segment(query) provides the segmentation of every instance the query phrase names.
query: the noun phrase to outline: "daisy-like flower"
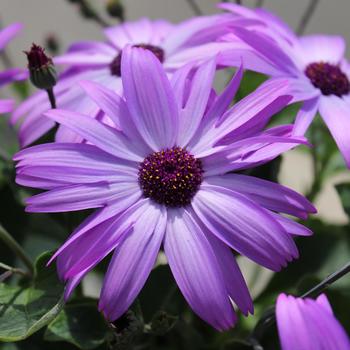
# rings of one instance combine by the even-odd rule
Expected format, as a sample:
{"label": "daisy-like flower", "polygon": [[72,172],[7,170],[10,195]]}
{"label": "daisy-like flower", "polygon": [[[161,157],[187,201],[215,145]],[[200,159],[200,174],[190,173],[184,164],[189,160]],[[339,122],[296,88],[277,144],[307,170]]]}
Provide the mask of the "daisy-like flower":
{"label": "daisy-like flower", "polygon": [[[345,41],[341,36],[321,35],[310,35],[297,37],[292,30],[282,20],[262,9],[252,10],[232,4],[222,4],[221,7],[233,12],[235,17],[239,13],[243,18],[260,19],[266,26],[255,27],[256,31],[249,31],[244,28],[234,28],[231,33],[221,40],[232,41],[236,46],[237,36],[252,49],[242,53],[246,67],[253,70],[272,76],[277,84],[279,79],[288,80],[290,88],[289,93],[294,96],[294,101],[303,101],[303,104],[296,118],[294,131],[294,135],[304,135],[318,111],[324,120],[345,160],[347,166],[350,167],[350,137],[348,131],[350,127],[350,119],[347,114],[350,107],[350,65],[344,56],[345,52]],[[221,63],[227,65],[238,65],[236,52],[232,50],[224,53]]]}
{"label": "daisy-like flower", "polygon": [[[164,20],[151,21],[145,18],[134,22],[126,22],[120,25],[104,29],[107,42],[79,42],[74,44],[66,54],[53,59],[55,64],[64,65],[69,67],[60,77],[54,89],[58,108],[81,112],[108,123],[112,122],[102,116],[99,109],[86,95],[79,85],[78,81],[85,80],[97,82],[119,93],[122,87],[120,76],[121,52],[124,47],[129,44],[146,49],[153,53],[162,64],[168,73],[194,60],[200,62],[215,55],[224,44],[212,42],[228,30],[224,23],[233,21],[231,17],[210,16],[191,19],[178,25],[174,25]],[[42,114],[51,108],[45,92],[38,92],[26,100],[17,108],[12,117],[12,123],[20,122],[19,137],[22,148],[37,140],[56,124]],[[56,141],[61,142],[80,142],[81,138],[64,127],[60,127],[56,135]],[[255,24],[254,20],[237,18],[237,21],[233,20],[236,25],[244,25]]]}
{"label": "daisy-like flower", "polygon": [[276,309],[277,324],[281,345],[283,350],[350,350],[350,341],[344,329],[334,315],[326,295],[322,294],[315,300],[308,298],[304,299],[280,294],[277,300]]}
{"label": "daisy-like flower", "polygon": [[99,307],[108,320],[116,320],[127,310],[143,286],[155,262],[159,250],[162,246],[179,288],[191,307],[201,318],[220,330],[229,329],[236,321],[233,302],[246,314],[253,311],[252,301],[241,273],[229,248],[276,272],[299,254],[291,235],[310,235],[309,229],[278,213],[285,213],[305,219],[315,209],[304,197],[280,185],[256,178],[227,172],[256,166],[272,159],[281,153],[305,141],[290,136],[292,126],[281,126],[261,133],[267,120],[287,104],[291,97],[282,95],[286,84],[260,89],[230,108],[231,103],[243,73],[241,67],[221,95],[217,96],[212,88],[216,67],[216,58],[205,62],[197,69],[188,64],[176,72],[170,82],[159,60],[150,51],[143,48],[127,47],[123,52],[121,64],[124,98],[98,84],[87,82],[81,83],[84,89],[114,123],[113,128],[94,118],[70,111],[55,110],[47,111],[46,116],[80,135],[88,143],[54,143],[35,146],[21,151],[14,157],[17,162],[17,183],[49,191],[27,199],[27,212],[58,212],[100,208],[80,225],[66,242],[55,254],[61,279],[67,282],[66,299],[85,274],[113,250],[114,254],[103,283]]}
{"label": "daisy-like flower", "polygon": [[[4,50],[7,45],[22,29],[23,25],[19,23],[15,23],[5,28],[0,31],[0,51]],[[23,70],[16,68],[11,68],[0,72],[0,87],[12,82],[25,79],[27,75]],[[0,99],[0,114],[9,112],[13,110],[15,101],[11,99]]]}

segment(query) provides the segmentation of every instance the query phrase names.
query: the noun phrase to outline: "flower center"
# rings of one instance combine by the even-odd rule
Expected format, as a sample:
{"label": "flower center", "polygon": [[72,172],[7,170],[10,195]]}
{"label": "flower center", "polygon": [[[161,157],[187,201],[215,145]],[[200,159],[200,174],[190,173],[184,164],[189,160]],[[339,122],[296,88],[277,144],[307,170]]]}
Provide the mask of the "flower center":
{"label": "flower center", "polygon": [[188,205],[191,201],[193,197],[198,190],[202,180],[203,171],[201,161],[197,159],[187,151],[179,147],[175,147],[154,153],[146,157],[139,167],[139,183],[145,197],[150,198],[156,202],[171,207],[180,207]]}
{"label": "flower center", "polygon": [[322,62],[317,63],[312,63],[307,66],[305,72],[306,75],[310,80],[314,86],[318,88],[322,91],[323,95],[332,95],[341,96],[350,93],[350,84],[348,78],[337,65],[333,65],[328,63]]}
{"label": "flower center", "polygon": [[[162,64],[164,61],[164,51],[162,48],[155,46],[147,44],[136,44],[138,45],[133,45],[133,47],[142,48],[146,50],[151,51],[158,59]],[[121,75],[121,57],[122,53],[120,52],[112,61],[110,64],[110,70],[111,74],[120,77]]]}

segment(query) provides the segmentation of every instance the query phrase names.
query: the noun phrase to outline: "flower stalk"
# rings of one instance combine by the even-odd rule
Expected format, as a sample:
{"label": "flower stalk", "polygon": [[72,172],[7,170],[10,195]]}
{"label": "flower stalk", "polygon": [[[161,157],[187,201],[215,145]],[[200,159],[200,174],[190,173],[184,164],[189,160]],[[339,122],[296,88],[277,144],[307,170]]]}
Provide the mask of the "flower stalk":
{"label": "flower stalk", "polygon": [[[261,339],[266,330],[276,322],[275,307],[273,306],[266,310],[264,314],[258,322],[250,336],[248,342],[253,346],[254,350],[262,349],[258,341]],[[311,297],[315,298],[324,292],[324,290],[343,277],[350,272],[350,261],[345,264],[345,265],[335,272],[328,276],[321,282],[312,288],[301,296],[303,298]]]}
{"label": "flower stalk", "polygon": [[[22,261],[26,266],[28,268],[28,272],[30,276],[32,276],[34,272],[34,267],[32,262],[23,249],[14,239],[5,229],[1,224],[0,227],[0,238]],[[3,267],[3,263],[2,265],[1,264],[0,267]]]}
{"label": "flower stalk", "polygon": [[306,10],[303,15],[296,31],[298,35],[300,35],[304,33],[306,28],[316,9],[318,4],[319,4],[319,0],[311,0]]}

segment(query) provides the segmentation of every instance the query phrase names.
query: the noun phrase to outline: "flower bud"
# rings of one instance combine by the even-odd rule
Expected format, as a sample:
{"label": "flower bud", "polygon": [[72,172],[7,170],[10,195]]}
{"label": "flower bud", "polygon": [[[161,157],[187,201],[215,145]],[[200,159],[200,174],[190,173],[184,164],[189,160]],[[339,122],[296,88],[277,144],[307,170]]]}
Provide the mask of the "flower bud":
{"label": "flower bud", "polygon": [[30,79],[34,86],[38,88],[47,90],[52,88],[56,84],[57,80],[57,74],[53,63],[51,58],[46,55],[43,48],[33,43],[30,51],[25,51],[28,61],[28,67],[30,75]]}
{"label": "flower bud", "polygon": [[118,18],[122,20],[123,20],[124,16],[124,10],[123,6],[120,1],[121,0],[108,0],[106,7],[107,13],[112,17]]}

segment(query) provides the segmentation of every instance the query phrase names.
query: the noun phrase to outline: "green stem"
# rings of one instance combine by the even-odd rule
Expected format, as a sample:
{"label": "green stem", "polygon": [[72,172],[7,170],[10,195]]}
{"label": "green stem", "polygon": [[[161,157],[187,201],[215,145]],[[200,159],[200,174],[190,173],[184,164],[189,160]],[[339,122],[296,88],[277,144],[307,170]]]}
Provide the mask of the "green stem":
{"label": "green stem", "polygon": [[316,9],[318,4],[319,4],[319,0],[310,0],[308,7],[307,6],[306,10],[303,15],[296,31],[299,35],[303,34],[308,24]]}
{"label": "green stem", "polygon": [[0,262],[0,268],[5,270],[10,271],[10,272],[19,274],[23,276],[27,276],[28,275],[27,272],[19,268],[16,268]]}
{"label": "green stem", "polygon": [[0,239],[18,256],[27,267],[31,276],[34,272],[34,268],[32,262],[20,245],[16,242],[10,234],[0,225]]}
{"label": "green stem", "polygon": [[188,3],[191,8],[192,8],[193,12],[197,15],[201,15],[203,14],[200,7],[199,6],[196,1],[197,0],[187,0]]}
{"label": "green stem", "polygon": [[[266,330],[276,322],[275,313],[275,307],[273,306],[266,311],[258,322],[248,340],[248,341],[255,349],[259,349],[260,344],[258,342],[262,337]],[[350,272],[350,262],[347,262],[345,265],[335,272],[328,276],[321,282],[317,285],[302,295],[301,298],[312,297],[316,298],[318,296],[326,289],[331,285]]]}
{"label": "green stem", "polygon": [[302,298],[311,297],[316,297],[320,295],[323,291],[335,282],[350,272],[350,260],[349,262],[342,267],[342,268],[335,272],[331,274],[327,277],[321,282],[317,285],[301,296]]}
{"label": "green stem", "polygon": [[315,123],[311,126],[310,131],[310,135],[309,139],[313,146],[311,149],[312,169],[313,182],[310,190],[306,197],[307,197],[312,203],[320,191],[322,186],[322,173],[326,165],[325,161],[323,163],[319,161],[317,151],[317,141],[315,137],[315,135],[319,126]]}
{"label": "green stem", "polygon": [[50,88],[46,90],[47,92],[50,103],[52,109],[56,109],[57,108],[56,105],[56,101],[55,96],[53,90],[53,88]]}

